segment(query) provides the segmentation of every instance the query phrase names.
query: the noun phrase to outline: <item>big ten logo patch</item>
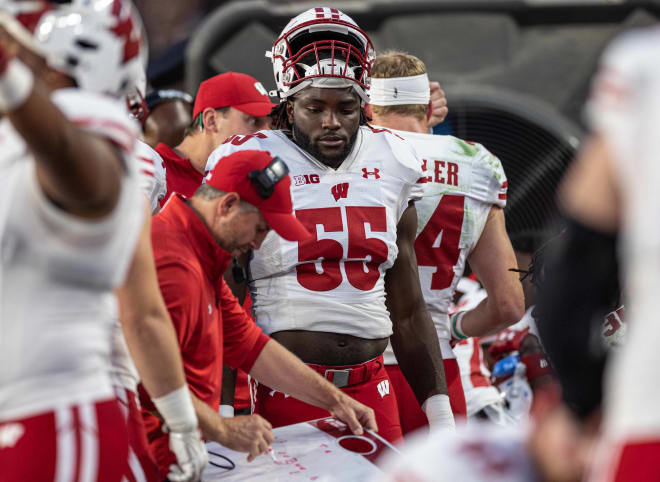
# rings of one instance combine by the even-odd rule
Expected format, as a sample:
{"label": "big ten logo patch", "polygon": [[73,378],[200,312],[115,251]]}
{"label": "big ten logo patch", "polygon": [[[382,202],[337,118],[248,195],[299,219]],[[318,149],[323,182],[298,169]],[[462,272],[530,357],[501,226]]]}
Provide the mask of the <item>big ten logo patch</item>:
{"label": "big ten logo patch", "polygon": [[379,382],[377,386],[378,391],[381,397],[382,398],[386,397],[385,396],[390,394],[390,387],[389,380],[384,380],[380,382]]}
{"label": "big ten logo patch", "polygon": [[294,175],[293,177],[294,185],[297,186],[309,184],[317,184],[320,182],[320,178],[318,174],[310,174],[306,175]]}

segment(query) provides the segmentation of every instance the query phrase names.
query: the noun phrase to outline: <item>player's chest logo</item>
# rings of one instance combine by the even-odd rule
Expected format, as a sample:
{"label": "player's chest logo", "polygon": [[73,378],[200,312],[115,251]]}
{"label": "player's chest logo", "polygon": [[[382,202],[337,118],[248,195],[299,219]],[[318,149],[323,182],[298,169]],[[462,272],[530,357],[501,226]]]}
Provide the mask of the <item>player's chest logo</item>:
{"label": "player's chest logo", "polygon": [[348,194],[349,187],[349,183],[345,182],[346,183],[341,183],[334,185],[331,189],[331,193],[335,200],[338,201],[343,198],[347,198]]}
{"label": "player's chest logo", "polygon": [[365,167],[363,168],[362,169],[362,177],[366,179],[380,179],[380,170],[377,168],[370,169],[366,167]]}
{"label": "player's chest logo", "polygon": [[292,176],[293,180],[295,186],[300,186],[310,184],[320,184],[320,176],[317,174],[305,174],[303,175],[296,175]]}

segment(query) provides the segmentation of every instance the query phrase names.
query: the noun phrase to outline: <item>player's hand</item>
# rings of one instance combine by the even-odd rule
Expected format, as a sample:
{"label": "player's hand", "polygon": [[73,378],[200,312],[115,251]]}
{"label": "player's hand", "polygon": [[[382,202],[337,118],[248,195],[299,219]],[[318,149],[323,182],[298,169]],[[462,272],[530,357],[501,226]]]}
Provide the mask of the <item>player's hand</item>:
{"label": "player's hand", "polygon": [[339,399],[335,405],[329,409],[332,416],[348,425],[353,434],[358,435],[362,435],[365,428],[375,432],[378,430],[373,409],[370,408],[338,390],[340,395]]}
{"label": "player's hand", "polygon": [[169,447],[176,457],[177,463],[170,466],[170,471],[168,475],[169,480],[175,482],[196,482],[200,480],[203,471],[208,462],[208,454],[204,443],[202,442],[199,430],[196,428],[186,431],[173,431],[164,429],[169,432]]}
{"label": "player's hand", "polygon": [[249,453],[247,460],[250,462],[258,456],[267,452],[274,439],[271,424],[261,416],[257,415],[251,415],[247,416],[237,416],[233,418],[223,418],[219,443],[233,450]]}
{"label": "player's hand", "polygon": [[443,122],[448,114],[447,102],[444,90],[441,87],[439,82],[433,81],[429,83],[430,87],[431,115],[428,122],[428,126],[432,127]]}

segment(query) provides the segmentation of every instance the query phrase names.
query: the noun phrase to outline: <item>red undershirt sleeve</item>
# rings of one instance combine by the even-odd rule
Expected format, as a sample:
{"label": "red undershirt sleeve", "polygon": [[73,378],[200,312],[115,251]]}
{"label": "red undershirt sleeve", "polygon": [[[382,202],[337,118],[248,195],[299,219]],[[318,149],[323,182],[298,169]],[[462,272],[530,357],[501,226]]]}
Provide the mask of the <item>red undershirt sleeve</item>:
{"label": "red undershirt sleeve", "polygon": [[224,362],[233,368],[239,368],[248,373],[267,342],[271,339],[262,332],[260,328],[249,318],[223,279],[219,284],[218,303],[218,308],[221,312],[222,318],[222,325],[224,341],[223,346],[223,356]]}

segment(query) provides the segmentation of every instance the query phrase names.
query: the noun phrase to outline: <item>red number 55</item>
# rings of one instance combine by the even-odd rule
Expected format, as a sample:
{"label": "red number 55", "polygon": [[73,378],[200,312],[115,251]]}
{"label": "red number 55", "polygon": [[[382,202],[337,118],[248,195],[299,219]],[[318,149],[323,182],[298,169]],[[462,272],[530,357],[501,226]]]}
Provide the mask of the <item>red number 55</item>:
{"label": "red number 55", "polygon": [[[297,279],[301,286],[313,291],[327,291],[337,288],[342,282],[340,263],[343,263],[348,282],[356,289],[367,291],[374,287],[380,276],[379,266],[387,260],[388,250],[387,244],[378,238],[366,238],[366,223],[370,226],[371,232],[387,232],[386,211],[384,207],[369,207],[347,206],[346,211],[348,234],[348,244],[346,256],[344,256],[344,245],[335,239],[318,239],[317,235],[313,240],[299,243],[298,252]],[[295,215],[310,232],[316,234],[317,225],[322,225],[325,232],[345,232],[342,219],[341,207],[296,210]],[[317,271],[316,263],[321,262],[321,273]]]}

